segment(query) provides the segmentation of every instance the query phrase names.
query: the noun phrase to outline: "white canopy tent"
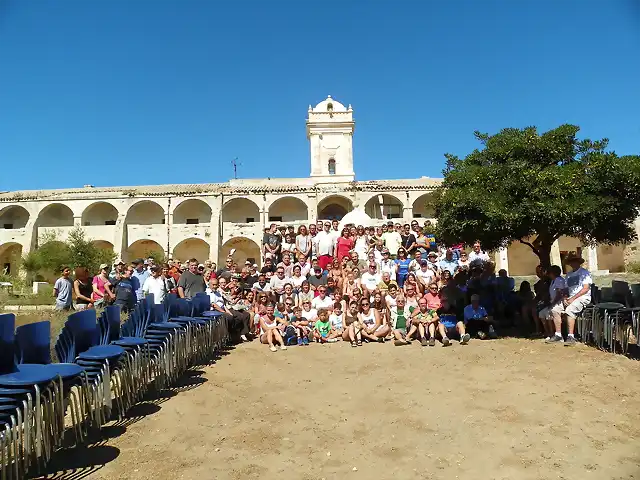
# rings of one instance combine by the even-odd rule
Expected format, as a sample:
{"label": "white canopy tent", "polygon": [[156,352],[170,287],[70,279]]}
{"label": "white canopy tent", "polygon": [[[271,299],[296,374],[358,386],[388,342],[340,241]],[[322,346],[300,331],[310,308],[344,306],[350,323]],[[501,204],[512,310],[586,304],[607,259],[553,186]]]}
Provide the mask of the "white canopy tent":
{"label": "white canopy tent", "polygon": [[356,226],[360,226],[361,225],[365,227],[370,226],[376,225],[376,221],[370,217],[361,209],[355,209],[345,215],[340,222],[339,227],[340,232],[347,225],[352,224]]}

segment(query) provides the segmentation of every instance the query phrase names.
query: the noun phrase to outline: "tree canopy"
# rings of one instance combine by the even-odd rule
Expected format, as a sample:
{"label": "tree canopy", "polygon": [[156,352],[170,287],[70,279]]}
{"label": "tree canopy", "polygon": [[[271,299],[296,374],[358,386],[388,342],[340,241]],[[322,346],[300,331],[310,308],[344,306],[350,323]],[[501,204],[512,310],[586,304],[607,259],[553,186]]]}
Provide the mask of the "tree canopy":
{"label": "tree canopy", "polygon": [[475,136],[483,146],[461,159],[447,153],[447,166],[444,172],[444,182],[435,195],[435,209],[438,238],[448,244],[462,242],[470,244],[479,239],[485,249],[505,247],[515,241],[528,245],[544,265],[549,265],[552,243],[562,236],[578,237],[586,246],[596,243],[615,244],[626,243],[636,239],[634,224],[640,205],[640,156],[619,156],[607,150],[608,140],[577,139],[579,127],[572,125],[563,125],[540,135],[535,127],[505,129],[494,135],[475,132]]}

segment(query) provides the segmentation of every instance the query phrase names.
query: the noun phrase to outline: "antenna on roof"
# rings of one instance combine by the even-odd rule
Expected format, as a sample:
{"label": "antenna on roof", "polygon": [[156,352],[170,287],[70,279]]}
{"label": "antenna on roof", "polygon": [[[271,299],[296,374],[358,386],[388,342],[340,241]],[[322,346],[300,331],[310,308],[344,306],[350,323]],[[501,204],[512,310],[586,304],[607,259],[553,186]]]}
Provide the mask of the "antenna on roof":
{"label": "antenna on roof", "polygon": [[234,179],[237,179],[237,167],[242,164],[238,162],[238,158],[236,156],[231,162],[234,172]]}

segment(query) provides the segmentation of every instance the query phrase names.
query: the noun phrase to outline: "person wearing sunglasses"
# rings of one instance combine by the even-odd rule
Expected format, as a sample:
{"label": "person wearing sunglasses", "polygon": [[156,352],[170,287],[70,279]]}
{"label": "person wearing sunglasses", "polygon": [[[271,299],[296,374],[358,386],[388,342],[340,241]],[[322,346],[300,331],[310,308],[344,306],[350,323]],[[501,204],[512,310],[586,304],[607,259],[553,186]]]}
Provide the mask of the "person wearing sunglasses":
{"label": "person wearing sunglasses", "polygon": [[364,327],[361,333],[363,338],[364,338],[371,342],[378,342],[383,343],[385,338],[390,332],[389,326],[383,323],[382,318],[379,311],[371,307],[371,305],[367,295],[360,299],[360,312],[358,316],[360,322]]}

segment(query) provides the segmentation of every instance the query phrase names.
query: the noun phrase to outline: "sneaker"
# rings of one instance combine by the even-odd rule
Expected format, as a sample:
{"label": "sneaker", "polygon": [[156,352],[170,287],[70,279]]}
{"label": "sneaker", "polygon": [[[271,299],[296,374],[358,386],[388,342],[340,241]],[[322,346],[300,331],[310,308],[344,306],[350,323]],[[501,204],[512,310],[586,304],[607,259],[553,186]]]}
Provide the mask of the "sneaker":
{"label": "sneaker", "polygon": [[483,340],[487,338],[487,334],[485,332],[481,331],[480,330],[477,334],[478,338],[482,340]]}
{"label": "sneaker", "polygon": [[287,346],[285,345],[283,345],[279,348],[282,350],[287,350]]}
{"label": "sneaker", "polygon": [[549,336],[548,336],[544,338],[544,342],[547,343],[550,341],[551,337]]}
{"label": "sneaker", "polygon": [[575,346],[575,345],[577,342],[574,336],[568,336],[564,343],[565,346]]}
{"label": "sneaker", "polygon": [[242,336],[240,337],[243,342],[247,342],[248,340],[246,336],[247,335],[242,334],[244,335],[240,335]]}
{"label": "sneaker", "polygon": [[467,333],[466,333],[461,337],[460,342],[461,345],[465,345],[468,344],[471,338],[471,336]]}
{"label": "sneaker", "polygon": [[333,343],[338,342],[338,338],[330,338],[328,339],[327,340],[328,343]]}
{"label": "sneaker", "polygon": [[428,345],[431,347],[435,346],[435,338],[433,337],[431,337],[428,342]]}
{"label": "sneaker", "polygon": [[383,343],[385,342],[385,338],[383,337],[379,337],[378,340],[379,343]]}
{"label": "sneaker", "polygon": [[270,349],[272,352],[276,352],[277,350],[278,349],[274,346],[271,346]]}
{"label": "sneaker", "polygon": [[394,339],[394,345],[397,346],[401,346],[408,345],[408,342],[405,340],[400,340],[396,339],[395,341]]}
{"label": "sneaker", "polygon": [[442,343],[445,347],[450,345],[451,343],[448,337],[444,337],[442,340]]}
{"label": "sneaker", "polygon": [[302,340],[302,344],[307,346],[309,345],[309,341],[308,337],[304,337]]}
{"label": "sneaker", "polygon": [[297,340],[297,345],[299,346],[303,345],[303,339],[299,337]]}
{"label": "sneaker", "polygon": [[562,336],[557,335],[553,335],[555,336],[549,338],[545,343],[551,344],[555,343],[559,343],[560,344],[564,343]]}
{"label": "sneaker", "polygon": [[489,332],[488,334],[489,338],[494,339],[498,338],[497,337],[497,334],[494,329],[494,327],[490,325],[489,328]]}
{"label": "sneaker", "polygon": [[428,342],[426,338],[424,336],[420,341],[421,345],[423,346],[427,346],[428,344]]}

